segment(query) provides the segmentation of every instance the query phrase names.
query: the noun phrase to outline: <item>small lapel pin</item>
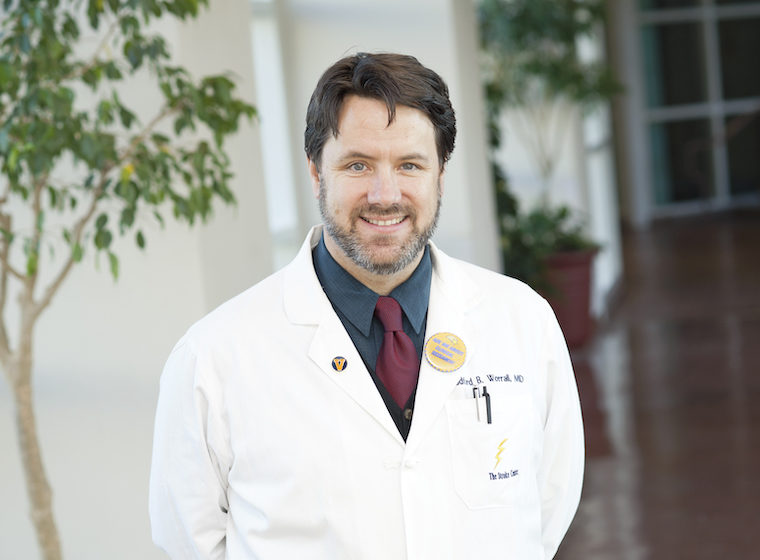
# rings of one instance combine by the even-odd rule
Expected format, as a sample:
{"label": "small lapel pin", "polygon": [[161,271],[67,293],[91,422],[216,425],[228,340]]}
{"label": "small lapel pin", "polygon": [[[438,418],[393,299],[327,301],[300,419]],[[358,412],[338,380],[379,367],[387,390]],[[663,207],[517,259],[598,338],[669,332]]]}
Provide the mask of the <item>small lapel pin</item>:
{"label": "small lapel pin", "polygon": [[335,371],[340,372],[344,371],[347,366],[347,359],[341,356],[337,356],[332,361],[332,366]]}

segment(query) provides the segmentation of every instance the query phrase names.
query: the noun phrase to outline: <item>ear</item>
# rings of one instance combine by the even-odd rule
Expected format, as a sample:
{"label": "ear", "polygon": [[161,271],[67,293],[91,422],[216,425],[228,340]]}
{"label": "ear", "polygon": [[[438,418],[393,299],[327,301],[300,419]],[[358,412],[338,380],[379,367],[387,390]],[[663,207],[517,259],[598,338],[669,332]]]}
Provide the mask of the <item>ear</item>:
{"label": "ear", "polygon": [[315,198],[319,197],[320,180],[318,167],[312,159],[307,158],[307,165],[310,178],[312,186],[312,190]]}
{"label": "ear", "polygon": [[445,180],[444,182],[445,174],[445,169],[446,168],[442,169],[439,175],[438,183],[438,187],[440,195],[443,195]]}

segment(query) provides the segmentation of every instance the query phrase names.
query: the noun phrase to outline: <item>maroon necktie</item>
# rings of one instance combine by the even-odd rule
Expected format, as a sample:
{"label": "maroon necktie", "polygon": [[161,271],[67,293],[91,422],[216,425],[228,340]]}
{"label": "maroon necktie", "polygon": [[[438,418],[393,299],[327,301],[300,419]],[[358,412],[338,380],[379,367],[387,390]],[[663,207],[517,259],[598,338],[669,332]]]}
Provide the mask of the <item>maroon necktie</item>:
{"label": "maroon necktie", "polygon": [[402,322],[402,312],[399,304],[393,297],[381,296],[377,301],[375,313],[383,325],[385,331],[383,340],[376,363],[376,373],[397,404],[403,409],[416,385],[419,369],[419,359],[413,343],[409,336],[403,331]]}

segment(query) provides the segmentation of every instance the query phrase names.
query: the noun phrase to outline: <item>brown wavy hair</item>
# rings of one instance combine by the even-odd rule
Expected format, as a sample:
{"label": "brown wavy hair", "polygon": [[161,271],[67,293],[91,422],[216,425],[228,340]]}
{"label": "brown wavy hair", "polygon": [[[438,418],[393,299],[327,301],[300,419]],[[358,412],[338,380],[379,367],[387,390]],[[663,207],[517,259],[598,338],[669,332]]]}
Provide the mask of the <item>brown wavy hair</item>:
{"label": "brown wavy hair", "polygon": [[338,136],[338,120],[345,96],[352,95],[377,99],[384,102],[388,110],[388,125],[394,120],[396,104],[419,109],[429,118],[434,127],[439,164],[442,169],[453,151],[456,133],[455,113],[451,104],[447,85],[437,73],[423,65],[413,56],[391,53],[359,53],[339,60],[323,73],[311,97],[306,114],[305,149],[307,157],[319,167],[323,147],[329,135]]}

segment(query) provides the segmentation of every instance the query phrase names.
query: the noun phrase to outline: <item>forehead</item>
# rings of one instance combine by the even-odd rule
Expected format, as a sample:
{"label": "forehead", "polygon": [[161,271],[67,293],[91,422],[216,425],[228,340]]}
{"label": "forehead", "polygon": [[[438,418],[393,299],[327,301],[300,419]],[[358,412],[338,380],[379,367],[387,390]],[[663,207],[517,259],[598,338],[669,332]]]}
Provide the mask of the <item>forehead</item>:
{"label": "forehead", "polygon": [[418,151],[436,150],[434,126],[428,117],[420,110],[403,105],[397,105],[394,119],[389,124],[389,112],[384,102],[376,99],[349,95],[343,102],[338,121],[338,136],[329,138],[325,146],[326,150],[330,145],[335,148],[358,144],[367,147],[384,148],[395,146],[401,149],[411,147]]}

